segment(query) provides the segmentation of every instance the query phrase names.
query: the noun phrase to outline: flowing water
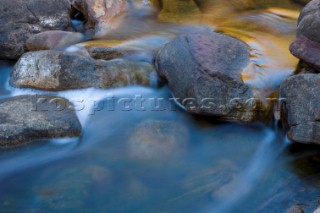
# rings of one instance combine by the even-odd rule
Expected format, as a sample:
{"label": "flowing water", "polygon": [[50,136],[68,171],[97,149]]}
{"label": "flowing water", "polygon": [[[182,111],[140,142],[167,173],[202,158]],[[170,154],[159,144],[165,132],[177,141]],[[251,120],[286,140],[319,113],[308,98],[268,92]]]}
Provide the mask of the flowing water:
{"label": "flowing water", "polygon": [[[130,87],[106,90],[86,89],[54,93],[32,90],[11,88],[8,83],[10,72],[14,63],[2,61],[0,65],[0,93],[2,98],[26,94],[53,94],[65,97],[74,103],[83,128],[82,138],[59,139],[38,141],[29,145],[0,152],[0,212],[112,212],[162,212],[240,213],[257,212],[285,212],[294,205],[299,205],[305,208],[306,212],[311,212],[320,204],[320,151],[317,147],[294,144],[288,141],[283,130],[274,122],[247,124],[218,122],[209,118],[193,116],[177,108],[171,100],[170,92],[166,87],[158,88]],[[283,79],[294,72],[298,61],[289,54],[288,47],[295,37],[296,22],[301,6],[286,0],[271,0],[257,1],[235,0],[226,1],[218,0],[163,0],[161,7],[153,11],[142,0],[116,22],[112,23],[108,31],[99,33],[99,38],[85,45],[115,46],[136,49],[134,54],[126,57],[131,60],[152,62],[151,53],[178,34],[187,32],[203,30],[213,30],[234,36],[248,43],[251,47],[251,63],[242,73],[243,80],[261,93],[261,97],[267,97],[275,93]],[[143,106],[122,104],[129,98],[137,100],[142,98],[146,100]]]}

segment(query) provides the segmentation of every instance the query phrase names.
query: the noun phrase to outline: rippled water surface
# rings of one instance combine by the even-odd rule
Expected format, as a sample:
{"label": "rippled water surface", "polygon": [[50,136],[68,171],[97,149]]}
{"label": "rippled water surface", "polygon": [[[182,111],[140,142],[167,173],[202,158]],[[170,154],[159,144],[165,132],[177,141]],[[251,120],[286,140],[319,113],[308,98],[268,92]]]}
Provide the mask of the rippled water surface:
{"label": "rippled water surface", "polygon": [[[170,100],[170,93],[167,88],[128,87],[108,90],[89,89],[52,93],[67,98],[75,103],[80,99],[85,100],[85,109],[77,112],[83,127],[83,136],[79,139],[57,139],[45,141],[38,141],[29,145],[0,152],[0,212],[142,212],[191,212],[215,213],[284,212],[294,205],[302,205],[307,212],[311,212],[319,205],[320,187],[320,151],[317,147],[292,144],[275,122],[244,124],[218,122],[208,118],[192,116],[178,109]],[[152,62],[152,53],[179,33],[203,30],[213,30],[231,35],[248,43],[251,47],[251,63],[242,73],[244,81],[257,89],[264,98],[276,92],[281,82],[294,71],[298,62],[287,50],[295,35],[296,22],[301,6],[286,0],[273,0],[257,1],[235,0],[226,1],[220,0],[163,0],[162,7],[154,11],[142,5],[136,7],[119,19],[95,41],[86,42],[85,45],[114,46],[135,50],[133,55],[126,56],[131,60]],[[9,86],[8,81],[13,62],[0,62],[0,90],[1,98],[26,94],[37,94],[46,92],[24,89],[15,89]],[[148,100],[144,108],[117,105],[108,109],[108,101],[140,97]],[[162,99],[157,108],[155,101]]]}

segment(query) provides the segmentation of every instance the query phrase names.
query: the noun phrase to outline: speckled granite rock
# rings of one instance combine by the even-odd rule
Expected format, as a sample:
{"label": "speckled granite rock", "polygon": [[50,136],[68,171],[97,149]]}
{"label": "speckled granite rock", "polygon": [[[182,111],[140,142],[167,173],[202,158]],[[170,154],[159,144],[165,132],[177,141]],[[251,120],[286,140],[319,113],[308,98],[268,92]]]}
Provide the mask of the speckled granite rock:
{"label": "speckled granite rock", "polygon": [[91,28],[95,30],[97,34],[100,31],[106,30],[108,27],[108,25],[112,19],[123,12],[127,10],[128,6],[126,0],[74,0],[72,4],[74,8],[75,8],[83,14],[85,18],[86,22],[86,28],[89,29]]}
{"label": "speckled granite rock", "polygon": [[0,59],[18,59],[27,49],[25,43],[28,38],[37,33],[48,30],[56,30],[54,29],[65,30],[71,26],[70,9],[71,5],[68,0],[13,0],[15,1],[0,0],[0,29],[1,27],[0,36]]}
{"label": "speckled granite rock", "polygon": [[22,56],[14,67],[14,68],[11,74],[10,84],[15,87],[32,88],[44,90],[55,91],[93,87],[98,88],[108,88],[125,86],[130,85],[141,85],[150,86],[150,76],[154,70],[153,66],[151,64],[142,62],[133,62],[120,59],[107,61],[101,60],[95,60],[89,57],[82,56],[75,54],[57,51],[47,50],[49,51],[40,51],[27,53]]}
{"label": "speckled granite rock", "polygon": [[0,100],[0,147],[7,146],[11,146],[23,144],[38,139],[69,137],[76,137],[81,135],[81,125],[77,117],[76,113],[72,110],[73,106],[68,100],[59,97],[39,95],[26,95],[24,96],[19,96],[8,99]]}
{"label": "speckled granite rock", "polygon": [[320,86],[320,75],[316,74],[303,74],[289,77],[281,86],[280,96],[282,101],[281,106],[281,119],[284,124],[288,129],[288,137],[293,141],[301,143],[314,144],[320,144],[320,98],[319,94]]}

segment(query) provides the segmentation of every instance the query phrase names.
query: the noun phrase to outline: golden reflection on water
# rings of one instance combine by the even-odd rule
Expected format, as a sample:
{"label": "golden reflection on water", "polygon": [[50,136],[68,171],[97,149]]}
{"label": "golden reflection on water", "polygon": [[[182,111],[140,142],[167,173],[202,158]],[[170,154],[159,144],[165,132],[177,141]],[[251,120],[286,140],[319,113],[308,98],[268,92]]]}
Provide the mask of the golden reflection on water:
{"label": "golden reflection on water", "polygon": [[[247,43],[251,48],[251,61],[249,65],[243,72],[242,77],[245,82],[258,90],[263,97],[267,97],[277,89],[283,80],[295,70],[298,60],[289,53],[289,46],[295,37],[296,23],[301,7],[293,3],[289,0],[230,0],[228,1],[222,0],[150,0],[158,8],[148,12],[140,7],[139,11],[131,12],[129,16],[122,18],[121,24],[117,23],[121,28],[116,28],[111,32],[107,32],[104,37],[100,38],[105,40],[87,42],[85,45],[89,45],[105,47],[123,46],[132,41],[146,37],[155,36],[162,37],[170,40],[174,35],[192,30],[183,28],[183,26],[191,26],[195,29],[200,26],[208,26],[214,30],[237,38]],[[151,40],[140,40],[146,43],[140,47],[155,45],[153,43],[147,44]],[[141,17],[141,13],[150,14],[143,18]],[[111,39],[119,39],[118,42]],[[156,13],[151,16],[152,11]]]}
{"label": "golden reflection on water", "polygon": [[249,65],[243,72],[243,80],[263,92],[263,96],[268,96],[277,89],[282,81],[295,70],[298,60],[289,53],[289,46],[295,37],[296,22],[301,8],[289,1],[275,1],[271,0],[265,1],[239,0],[224,1],[220,0],[204,1],[202,8],[200,0],[200,9],[193,0],[181,1],[173,1],[165,0],[163,3],[163,8],[158,17],[162,21],[166,21],[179,23],[208,25],[214,27],[215,31],[227,34],[243,41],[250,45],[251,49],[251,61]]}

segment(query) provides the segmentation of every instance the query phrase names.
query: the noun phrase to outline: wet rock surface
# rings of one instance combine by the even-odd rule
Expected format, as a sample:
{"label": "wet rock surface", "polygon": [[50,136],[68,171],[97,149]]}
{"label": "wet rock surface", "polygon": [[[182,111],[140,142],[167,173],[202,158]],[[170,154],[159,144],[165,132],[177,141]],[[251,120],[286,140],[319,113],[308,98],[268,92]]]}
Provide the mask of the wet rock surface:
{"label": "wet rock surface", "polygon": [[256,119],[257,115],[255,100],[251,101],[254,96],[253,91],[241,80],[241,72],[249,64],[249,46],[240,41],[228,36],[216,33],[195,33],[179,36],[160,50],[156,59],[156,65],[159,75],[166,80],[173,94],[178,100],[182,106],[192,113],[215,116],[225,120],[229,120],[252,121]]}
{"label": "wet rock surface", "polygon": [[80,33],[54,30],[56,31],[46,31],[32,36],[27,40],[26,44],[29,51],[50,50],[50,49],[61,48],[72,45],[78,43],[79,43],[84,40],[84,35]]}
{"label": "wet rock surface", "polygon": [[108,29],[108,25],[112,19],[123,12],[127,10],[128,6],[127,1],[125,0],[75,0],[72,2],[72,6],[77,9],[77,10],[83,14],[86,21],[86,28],[89,29],[95,29],[96,33],[99,31]]}
{"label": "wet rock surface", "polygon": [[53,91],[59,91],[71,89],[87,88],[91,87],[100,88],[110,88],[131,85],[141,85],[150,86],[150,75],[154,70],[152,65],[144,62],[133,62],[119,59],[107,61],[101,60],[95,60],[91,58],[70,53],[48,50],[50,51],[42,51],[26,53],[20,59],[15,66],[11,74],[10,84],[15,87],[32,88]]}
{"label": "wet rock surface", "polygon": [[75,113],[72,109],[73,107],[71,103],[65,99],[59,97],[39,95],[26,95],[24,96],[19,96],[8,99],[0,100],[0,116],[1,120],[0,129],[0,147],[12,146],[27,143],[33,140],[40,139],[70,137],[76,137],[81,135],[81,125]]}
{"label": "wet rock surface", "polygon": [[319,112],[320,102],[319,92],[320,86],[320,76],[316,74],[303,74],[289,77],[281,86],[280,96],[282,101],[281,106],[281,118],[284,124],[288,129],[288,137],[293,141],[301,143],[312,144],[320,144],[320,116]]}
{"label": "wet rock surface", "polygon": [[319,20],[320,12],[320,0],[313,0],[305,6],[300,15],[298,20],[297,37],[296,39],[290,47],[290,50],[292,54],[314,67],[319,71],[320,71],[319,55],[320,51],[320,18]]}
{"label": "wet rock surface", "polygon": [[65,30],[71,26],[70,9],[70,2],[67,0],[28,0],[30,1],[18,0],[12,1],[0,0],[0,28],[2,29],[0,33],[0,59],[18,59],[23,53],[27,51],[25,43],[28,38],[34,34],[48,30],[56,30],[54,29]]}
{"label": "wet rock surface", "polygon": [[92,58],[97,59],[108,60],[127,55],[127,54],[131,52],[123,50],[122,50],[118,48],[114,48],[110,47],[111,48],[101,47],[93,47],[87,46],[84,48],[86,48],[89,54]]}

